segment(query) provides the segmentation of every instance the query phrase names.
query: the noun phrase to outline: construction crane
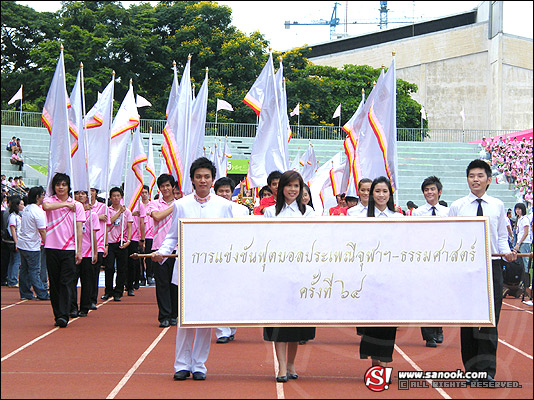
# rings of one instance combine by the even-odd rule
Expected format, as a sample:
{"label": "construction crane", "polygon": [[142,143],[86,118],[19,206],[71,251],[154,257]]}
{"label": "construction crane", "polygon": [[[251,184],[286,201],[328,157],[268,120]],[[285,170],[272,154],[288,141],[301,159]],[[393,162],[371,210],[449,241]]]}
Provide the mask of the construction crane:
{"label": "construction crane", "polygon": [[[375,24],[381,29],[387,29],[388,23],[396,23],[400,24],[405,23],[410,23],[414,22],[415,18],[411,20],[392,20],[388,21],[388,14],[387,1],[380,1],[380,15],[379,19],[351,21],[352,22],[345,21],[345,24]],[[288,21],[284,22],[285,29],[290,29],[291,25],[297,26],[300,25],[330,25],[330,40],[336,39],[336,26],[340,24],[340,20],[337,16],[337,6],[342,4],[335,2],[332,14],[329,21],[321,19],[317,21],[308,22]]]}

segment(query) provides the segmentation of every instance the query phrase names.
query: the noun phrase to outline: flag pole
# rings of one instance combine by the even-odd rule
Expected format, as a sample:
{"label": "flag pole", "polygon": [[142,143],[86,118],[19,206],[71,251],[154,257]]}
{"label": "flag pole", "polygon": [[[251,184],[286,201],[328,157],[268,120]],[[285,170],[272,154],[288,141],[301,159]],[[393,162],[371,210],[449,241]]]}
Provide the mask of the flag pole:
{"label": "flag pole", "polygon": [[[121,216],[121,225],[120,242],[120,246],[124,245],[123,244],[124,221],[124,216],[125,215]],[[131,147],[132,141],[132,131],[130,128],[130,135],[129,137],[127,149],[130,148],[130,152],[132,151]],[[128,174],[127,171],[124,178],[124,189],[125,191],[127,187],[126,182]],[[123,170],[124,172],[124,167],[128,170],[128,157],[126,157],[125,166],[124,165]],[[129,82],[130,87],[134,86],[133,85],[133,81],[131,78]],[[125,208],[126,208],[126,200],[123,195],[123,200]],[[128,151],[126,154],[128,155]],[[124,190],[123,193],[124,195]]]}
{"label": "flag pole", "polygon": [[[23,126],[22,117],[22,109],[23,101],[23,97],[21,94],[21,97],[20,101],[21,99],[20,112],[20,126]],[[23,85],[21,85],[21,89],[23,89]]]}
{"label": "flag pole", "polygon": [[[113,82],[112,89],[112,97],[110,115],[111,120],[109,124],[108,139],[108,160],[106,168],[105,181],[105,197],[106,217],[109,218],[109,208],[108,204],[109,198],[109,175],[110,153],[111,131],[113,116],[114,87],[115,77],[115,72],[113,69],[112,74],[112,78]],[[107,223],[106,221],[106,228],[104,232],[104,243],[108,242],[107,241],[107,236],[108,232]]]}
{"label": "flag pole", "polygon": [[298,116],[297,125],[297,137],[300,138],[299,129],[300,113],[300,108],[299,106],[299,111],[297,115]]}
{"label": "flag pole", "polygon": [[218,113],[218,109],[216,106],[216,112],[215,127],[215,136],[217,136],[218,130],[217,119]]}
{"label": "flag pole", "polygon": [[[85,101],[84,86],[83,64],[84,63],[80,62],[81,81],[81,85],[82,115],[82,125],[84,144],[84,156],[86,175],[88,193],[87,194],[89,198],[88,203],[90,204],[90,186],[88,170],[87,159],[87,147],[88,145],[87,140],[85,119],[86,113]],[[94,253],[94,248],[95,246],[93,234],[93,221],[90,214],[90,227],[91,249],[91,258]]]}
{"label": "flag pole", "polygon": [[[395,121],[395,143],[397,140],[396,115],[396,91],[397,87],[396,82],[396,71],[393,72],[395,72],[394,79],[395,77],[394,82],[395,89],[393,92],[394,99],[393,102],[394,107],[393,108],[394,117],[393,115],[393,121]],[[398,157],[396,152],[394,155],[394,162],[395,174],[396,182],[399,182],[398,170]],[[395,187],[394,198],[395,196],[395,203],[398,204],[398,187]],[[394,51],[393,50],[392,55],[393,59],[396,60],[396,52]],[[395,63],[395,71],[396,69],[396,61]]]}

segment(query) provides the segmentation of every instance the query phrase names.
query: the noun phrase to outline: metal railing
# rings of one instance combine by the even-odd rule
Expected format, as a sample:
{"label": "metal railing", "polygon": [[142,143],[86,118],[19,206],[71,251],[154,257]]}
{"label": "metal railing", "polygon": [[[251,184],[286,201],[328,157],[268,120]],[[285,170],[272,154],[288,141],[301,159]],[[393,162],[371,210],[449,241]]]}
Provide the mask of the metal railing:
{"label": "metal railing", "polygon": [[[514,130],[482,130],[468,129],[464,130],[452,129],[397,128],[397,141],[406,141],[445,142],[468,142],[480,140],[484,137],[488,138],[501,135],[505,135],[515,132]],[[290,125],[294,138],[317,140],[340,140],[345,138],[345,134],[339,126],[326,126]],[[222,123],[206,122],[206,136],[255,137],[257,125],[248,123]],[[2,125],[22,126],[43,128],[45,127],[41,120],[41,113],[1,110]],[[166,120],[140,119],[140,131],[147,134],[151,126],[154,135],[161,134],[165,126]]]}

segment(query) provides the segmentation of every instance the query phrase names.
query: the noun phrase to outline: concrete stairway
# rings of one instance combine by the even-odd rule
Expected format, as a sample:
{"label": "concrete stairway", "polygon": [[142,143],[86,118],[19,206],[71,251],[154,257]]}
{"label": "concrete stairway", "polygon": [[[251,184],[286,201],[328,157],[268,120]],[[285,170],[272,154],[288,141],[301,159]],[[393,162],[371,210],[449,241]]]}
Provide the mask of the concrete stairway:
{"label": "concrete stairway", "polygon": [[[449,204],[468,193],[465,170],[469,162],[478,157],[479,148],[477,144],[463,143],[406,142],[398,142],[399,205],[404,208],[409,199],[419,205],[425,203],[420,187],[423,180],[430,175],[438,175],[444,186],[442,197]],[[46,128],[30,128],[2,125],[1,140],[3,147],[13,136],[20,137],[26,165],[36,164],[48,166],[49,136]],[[2,172],[7,176],[23,175],[25,181],[28,186],[39,184],[46,185],[46,177],[40,176],[25,165],[23,173],[18,173],[18,168],[9,163],[9,153],[5,149],[0,153]],[[312,140],[318,163],[322,165],[342,149],[343,144],[342,140]],[[228,137],[228,143],[234,159],[249,159],[254,138]],[[513,208],[517,200],[514,194],[514,190],[510,190],[508,184],[497,184],[493,182],[487,193],[502,200],[507,208]],[[292,139],[289,145],[289,156],[292,161],[299,150],[303,153],[307,148],[309,141],[305,139]],[[159,155],[163,137],[161,134],[153,134],[156,173],[160,171]],[[205,147],[214,147],[215,142],[224,144],[224,137],[206,136]],[[146,147],[148,142],[148,134],[144,133],[143,138]],[[145,179],[148,180],[149,174],[145,172]]]}

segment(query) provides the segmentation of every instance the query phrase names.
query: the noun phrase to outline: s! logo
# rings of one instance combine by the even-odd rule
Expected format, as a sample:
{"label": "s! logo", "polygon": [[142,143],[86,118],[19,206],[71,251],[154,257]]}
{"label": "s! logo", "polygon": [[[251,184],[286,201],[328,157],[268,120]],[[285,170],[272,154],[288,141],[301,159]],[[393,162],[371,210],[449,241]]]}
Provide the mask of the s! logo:
{"label": "s! logo", "polygon": [[383,391],[388,389],[392,373],[392,367],[373,366],[367,370],[364,376],[365,385],[367,386],[369,390],[377,392]]}

